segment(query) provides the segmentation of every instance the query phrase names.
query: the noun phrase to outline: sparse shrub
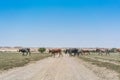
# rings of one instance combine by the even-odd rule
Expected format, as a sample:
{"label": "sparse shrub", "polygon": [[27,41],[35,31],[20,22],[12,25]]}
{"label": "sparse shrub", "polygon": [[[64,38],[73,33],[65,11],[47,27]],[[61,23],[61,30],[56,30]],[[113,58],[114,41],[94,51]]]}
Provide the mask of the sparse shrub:
{"label": "sparse shrub", "polygon": [[46,50],[46,48],[40,48],[37,50],[41,53],[44,53]]}

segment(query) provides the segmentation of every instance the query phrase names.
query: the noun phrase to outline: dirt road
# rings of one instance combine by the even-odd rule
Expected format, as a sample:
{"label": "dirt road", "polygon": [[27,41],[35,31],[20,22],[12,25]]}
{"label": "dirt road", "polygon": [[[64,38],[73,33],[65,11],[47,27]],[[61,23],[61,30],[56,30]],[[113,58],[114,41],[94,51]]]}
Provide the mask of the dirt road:
{"label": "dirt road", "polygon": [[[91,70],[84,65],[83,66],[82,61],[76,58],[65,56],[64,57],[58,58],[52,58],[52,57],[36,62],[30,64],[26,66],[17,68],[16,69],[12,69],[8,71],[4,72],[0,74],[0,80],[105,80],[107,79],[103,79],[99,77]],[[114,80],[118,80],[117,78]]]}

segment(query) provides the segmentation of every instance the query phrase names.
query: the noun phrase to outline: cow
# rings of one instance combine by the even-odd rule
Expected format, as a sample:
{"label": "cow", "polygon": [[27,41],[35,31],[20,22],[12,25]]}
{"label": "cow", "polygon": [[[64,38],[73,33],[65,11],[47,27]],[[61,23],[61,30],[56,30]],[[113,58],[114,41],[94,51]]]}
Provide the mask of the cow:
{"label": "cow", "polygon": [[59,54],[59,57],[64,55],[62,55],[62,50],[60,49],[49,49],[49,53],[51,53],[55,58],[55,55]]}
{"label": "cow", "polygon": [[22,48],[17,51],[20,52],[21,52],[23,56],[31,55],[30,48]]}
{"label": "cow", "polygon": [[67,53],[71,56],[79,56],[80,53],[78,49],[76,48],[68,48],[70,49],[66,49],[65,53],[67,54]]}
{"label": "cow", "polygon": [[101,55],[102,56],[104,52],[106,55],[110,55],[110,50],[105,48],[97,48],[96,51],[98,54],[99,55]]}

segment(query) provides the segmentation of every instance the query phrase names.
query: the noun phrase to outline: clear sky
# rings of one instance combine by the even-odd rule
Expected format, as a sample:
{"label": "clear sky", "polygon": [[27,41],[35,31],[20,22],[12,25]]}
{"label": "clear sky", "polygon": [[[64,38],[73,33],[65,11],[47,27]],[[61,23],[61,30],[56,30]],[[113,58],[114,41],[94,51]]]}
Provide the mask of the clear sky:
{"label": "clear sky", "polygon": [[120,0],[0,0],[0,46],[22,46],[29,47],[27,46],[34,47],[120,47]]}

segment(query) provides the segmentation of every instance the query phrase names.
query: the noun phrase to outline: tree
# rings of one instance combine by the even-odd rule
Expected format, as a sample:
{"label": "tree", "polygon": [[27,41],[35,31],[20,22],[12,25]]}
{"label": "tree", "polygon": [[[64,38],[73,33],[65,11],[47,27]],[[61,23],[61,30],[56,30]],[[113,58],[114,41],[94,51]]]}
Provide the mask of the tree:
{"label": "tree", "polygon": [[40,48],[37,50],[41,53],[44,53],[46,50],[46,48]]}

